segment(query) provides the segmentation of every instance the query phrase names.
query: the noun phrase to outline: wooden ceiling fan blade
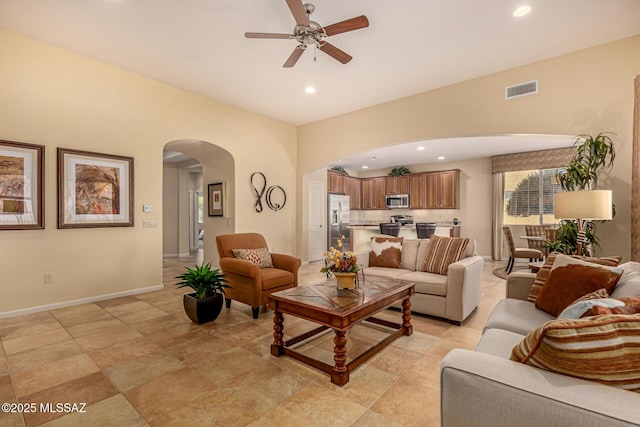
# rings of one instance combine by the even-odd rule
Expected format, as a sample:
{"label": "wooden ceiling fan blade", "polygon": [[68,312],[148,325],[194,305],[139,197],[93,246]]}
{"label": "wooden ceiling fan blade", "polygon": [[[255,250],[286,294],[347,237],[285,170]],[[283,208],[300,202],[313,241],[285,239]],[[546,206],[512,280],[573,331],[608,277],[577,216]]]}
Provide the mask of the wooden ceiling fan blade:
{"label": "wooden ceiling fan blade", "polygon": [[290,39],[292,36],[288,34],[268,33],[246,32],[245,35],[246,38],[255,39]]}
{"label": "wooden ceiling fan blade", "polygon": [[324,43],[320,48],[320,50],[332,57],[343,64],[348,63],[353,57],[343,51],[333,45],[329,43]]}
{"label": "wooden ceiling fan blade", "polygon": [[366,16],[363,15],[343,21],[324,27],[327,36],[330,36],[346,32],[368,27],[369,26],[369,22]]}
{"label": "wooden ceiling fan blade", "polygon": [[297,24],[303,26],[308,26],[310,25],[308,16],[301,0],[285,0]]}
{"label": "wooden ceiling fan blade", "polygon": [[284,68],[290,68],[294,66],[297,62],[306,49],[302,47],[297,46],[293,51],[287,60],[283,65]]}

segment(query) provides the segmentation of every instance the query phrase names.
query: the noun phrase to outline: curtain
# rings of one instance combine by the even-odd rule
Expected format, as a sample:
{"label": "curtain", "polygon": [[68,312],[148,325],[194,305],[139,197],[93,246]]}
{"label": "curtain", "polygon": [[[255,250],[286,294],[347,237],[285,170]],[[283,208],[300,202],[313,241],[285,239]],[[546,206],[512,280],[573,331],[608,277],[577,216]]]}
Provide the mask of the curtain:
{"label": "curtain", "polygon": [[502,225],[504,206],[504,198],[503,193],[504,181],[504,177],[503,173],[493,173],[493,196],[492,219],[492,260],[502,260]]}

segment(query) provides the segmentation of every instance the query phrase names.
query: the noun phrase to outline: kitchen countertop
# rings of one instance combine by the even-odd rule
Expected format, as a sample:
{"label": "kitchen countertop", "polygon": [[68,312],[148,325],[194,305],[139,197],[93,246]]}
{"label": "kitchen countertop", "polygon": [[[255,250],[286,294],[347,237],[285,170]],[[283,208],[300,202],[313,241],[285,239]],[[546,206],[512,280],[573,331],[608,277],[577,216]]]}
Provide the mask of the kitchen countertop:
{"label": "kitchen countertop", "polygon": [[[349,225],[349,228],[374,228],[372,227],[378,228],[380,223],[357,223]],[[455,225],[450,222],[436,222],[437,226],[440,227],[459,227],[460,225],[461,224]],[[415,228],[415,222],[414,224],[409,224],[400,226],[403,228]]]}

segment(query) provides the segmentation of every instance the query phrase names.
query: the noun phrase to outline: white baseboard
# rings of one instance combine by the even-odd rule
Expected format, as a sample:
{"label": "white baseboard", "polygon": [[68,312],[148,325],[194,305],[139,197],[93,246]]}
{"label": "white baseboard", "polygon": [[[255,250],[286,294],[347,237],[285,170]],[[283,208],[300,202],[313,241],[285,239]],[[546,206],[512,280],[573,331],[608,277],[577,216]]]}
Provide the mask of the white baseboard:
{"label": "white baseboard", "polygon": [[192,256],[191,253],[180,253],[178,254],[162,254],[163,258],[170,257],[188,257]]}
{"label": "white baseboard", "polygon": [[162,284],[154,286],[124,291],[84,298],[45,305],[23,309],[4,312],[0,312],[0,319],[5,318],[12,317],[57,309],[72,306],[99,301],[148,292],[162,290],[165,286]]}

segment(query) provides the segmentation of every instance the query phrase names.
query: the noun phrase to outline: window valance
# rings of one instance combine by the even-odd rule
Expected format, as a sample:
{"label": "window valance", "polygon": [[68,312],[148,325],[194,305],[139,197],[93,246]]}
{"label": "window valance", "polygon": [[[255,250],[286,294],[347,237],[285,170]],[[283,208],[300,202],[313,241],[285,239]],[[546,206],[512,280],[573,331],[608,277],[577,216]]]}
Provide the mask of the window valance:
{"label": "window valance", "polygon": [[568,165],[575,152],[575,147],[569,147],[560,149],[546,150],[500,155],[492,157],[492,173],[498,173],[525,170],[544,169],[564,167]]}

